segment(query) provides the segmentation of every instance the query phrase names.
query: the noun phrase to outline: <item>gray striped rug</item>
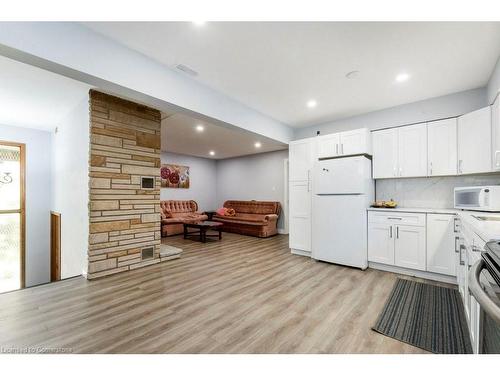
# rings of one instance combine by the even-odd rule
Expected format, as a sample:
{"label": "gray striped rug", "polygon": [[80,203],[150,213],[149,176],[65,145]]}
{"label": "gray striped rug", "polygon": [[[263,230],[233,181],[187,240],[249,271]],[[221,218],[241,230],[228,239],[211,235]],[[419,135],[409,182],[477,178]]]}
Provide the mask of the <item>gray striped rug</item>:
{"label": "gray striped rug", "polygon": [[473,353],[461,297],[458,290],[399,278],[373,330],[390,337],[434,353],[458,354]]}

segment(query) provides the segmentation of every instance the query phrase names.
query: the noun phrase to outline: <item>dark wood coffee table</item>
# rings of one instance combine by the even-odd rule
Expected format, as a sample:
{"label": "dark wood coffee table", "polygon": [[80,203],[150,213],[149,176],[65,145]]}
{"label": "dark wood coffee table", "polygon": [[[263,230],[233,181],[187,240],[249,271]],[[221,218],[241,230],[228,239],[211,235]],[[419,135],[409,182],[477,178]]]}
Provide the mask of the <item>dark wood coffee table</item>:
{"label": "dark wood coffee table", "polygon": [[[207,237],[217,237],[220,241],[222,238],[222,233],[221,231],[223,224],[219,222],[211,221],[201,221],[203,222],[189,223],[184,223],[184,239],[186,239],[190,236],[194,236],[198,235],[201,242],[206,242]],[[217,231],[219,234],[206,234],[210,230]],[[190,228],[195,229],[195,231],[189,231]]]}

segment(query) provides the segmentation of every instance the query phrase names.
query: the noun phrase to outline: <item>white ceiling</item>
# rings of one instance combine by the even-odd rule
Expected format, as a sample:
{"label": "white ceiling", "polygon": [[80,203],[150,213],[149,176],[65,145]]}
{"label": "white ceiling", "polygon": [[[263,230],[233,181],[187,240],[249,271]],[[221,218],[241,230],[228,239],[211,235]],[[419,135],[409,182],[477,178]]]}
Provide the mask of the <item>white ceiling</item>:
{"label": "white ceiling", "polygon": [[[205,23],[202,27],[191,23],[169,22],[101,22],[85,24],[90,28],[171,67],[183,64],[200,73],[195,79],[273,118],[295,127],[301,127],[469,89],[485,86],[500,52],[500,23],[445,22],[429,23],[311,22]],[[412,77],[405,83],[395,84],[395,76],[401,72],[407,72]],[[315,109],[308,109],[305,104],[312,97],[319,103]],[[344,76],[353,69],[360,72],[357,78],[350,80]]]}
{"label": "white ceiling", "polygon": [[[161,149],[165,151],[207,158],[222,159],[252,154],[286,149],[287,145],[281,143],[243,130],[239,130],[221,126],[204,120],[199,120],[195,118],[181,113],[177,113],[162,120],[161,137]],[[204,128],[203,132],[196,131],[196,125],[202,125]],[[261,147],[258,149],[253,145],[257,142],[261,142]],[[214,157],[209,154],[210,150],[215,152]]]}
{"label": "white ceiling", "polygon": [[91,86],[82,83],[39,68],[0,56],[0,124],[32,128],[49,131],[54,129],[62,118],[87,96]]}

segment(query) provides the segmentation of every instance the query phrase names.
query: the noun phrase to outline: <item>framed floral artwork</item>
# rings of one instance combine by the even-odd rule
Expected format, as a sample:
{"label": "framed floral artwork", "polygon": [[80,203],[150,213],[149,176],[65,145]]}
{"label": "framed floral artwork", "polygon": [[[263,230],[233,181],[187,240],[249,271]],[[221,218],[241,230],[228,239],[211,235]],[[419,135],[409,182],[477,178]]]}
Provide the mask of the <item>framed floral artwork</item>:
{"label": "framed floral artwork", "polygon": [[161,187],[170,188],[183,188],[187,189],[190,187],[189,166],[185,166],[169,164],[163,164],[161,167]]}

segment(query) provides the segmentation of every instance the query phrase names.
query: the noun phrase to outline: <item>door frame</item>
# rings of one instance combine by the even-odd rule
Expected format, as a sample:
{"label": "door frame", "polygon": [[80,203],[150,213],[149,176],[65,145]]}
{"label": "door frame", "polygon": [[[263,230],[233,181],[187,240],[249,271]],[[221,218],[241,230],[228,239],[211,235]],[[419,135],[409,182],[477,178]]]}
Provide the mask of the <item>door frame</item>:
{"label": "door frame", "polygon": [[50,281],[52,282],[61,280],[61,215],[59,212],[51,211],[50,214]]}
{"label": "door frame", "polygon": [[26,189],[25,185],[26,167],[26,145],[23,143],[13,142],[0,140],[0,145],[19,147],[21,155],[20,156],[20,210],[5,210],[1,212],[6,213],[20,213],[20,269],[20,276],[21,280],[20,281],[21,289],[25,288],[25,275],[26,253],[25,249],[26,227],[25,211],[26,201]]}

